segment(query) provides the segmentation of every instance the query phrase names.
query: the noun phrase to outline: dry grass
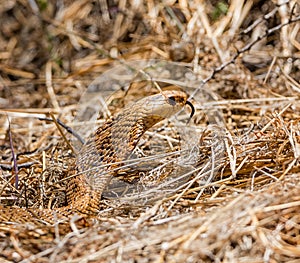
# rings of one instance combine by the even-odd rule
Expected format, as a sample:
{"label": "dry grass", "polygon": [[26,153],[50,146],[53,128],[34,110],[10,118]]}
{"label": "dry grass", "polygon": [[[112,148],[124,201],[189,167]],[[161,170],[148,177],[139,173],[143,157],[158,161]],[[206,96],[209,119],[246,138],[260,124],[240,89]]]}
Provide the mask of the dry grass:
{"label": "dry grass", "polygon": [[[299,148],[300,106],[298,100],[300,88],[300,64],[299,3],[291,1],[278,7],[271,1],[231,1],[229,5],[220,1],[144,1],[63,1],[7,0],[0,3],[0,135],[1,145],[0,194],[1,210],[11,206],[41,208],[65,206],[65,185],[69,167],[75,157],[53,122],[37,119],[50,117],[49,112],[75,129],[83,122],[73,120],[78,108],[78,102],[88,85],[102,73],[120,63],[127,69],[131,60],[163,59],[177,62],[177,67],[167,63],[164,69],[170,84],[188,80],[188,73],[193,72],[200,82],[188,83],[187,92],[194,95],[193,102],[197,111],[191,123],[181,132],[187,115],[180,115],[174,125],[167,122],[148,132],[140,147],[145,152],[152,143],[159,150],[158,145],[171,151],[178,151],[179,142],[186,138],[190,161],[188,180],[183,180],[171,194],[167,194],[168,186],[161,190],[154,187],[159,200],[147,203],[133,201],[123,204],[116,200],[105,200],[107,208],[96,218],[81,220],[75,216],[70,221],[68,230],[58,224],[54,226],[29,223],[0,222],[0,257],[3,262],[297,262],[300,258],[300,181]],[[121,108],[124,93],[118,92],[109,100],[110,106],[101,110],[99,123]],[[125,103],[144,95],[143,83],[137,83],[126,98]],[[100,85],[103,100],[113,91]],[[231,58],[250,43],[256,43],[235,59]],[[18,173],[14,169],[12,151],[17,155]],[[106,75],[122,80],[115,70]],[[268,36],[259,41],[253,42],[266,31]],[[211,78],[212,71],[220,66],[221,70]],[[181,175],[180,169],[171,176]],[[190,71],[183,72],[183,67],[188,67]],[[225,67],[227,61],[234,62]]]}

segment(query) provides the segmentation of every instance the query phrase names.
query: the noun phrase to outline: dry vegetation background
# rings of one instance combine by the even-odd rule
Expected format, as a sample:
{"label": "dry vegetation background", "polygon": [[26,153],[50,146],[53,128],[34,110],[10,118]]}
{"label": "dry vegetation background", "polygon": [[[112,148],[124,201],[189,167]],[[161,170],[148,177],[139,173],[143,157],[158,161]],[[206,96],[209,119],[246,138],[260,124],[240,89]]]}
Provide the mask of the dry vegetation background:
{"label": "dry vegetation background", "polygon": [[[206,102],[206,107],[217,108],[222,112],[226,129],[224,157],[217,176],[204,188],[198,180],[164,200],[146,206],[117,207],[80,227],[72,220],[69,232],[59,227],[32,223],[0,222],[0,262],[300,262],[300,143],[299,124],[300,60],[300,1],[216,1],[191,1],[181,0],[157,1],[53,0],[5,0],[0,3],[0,166],[0,213],[9,206],[42,208],[64,205],[65,181],[69,160],[74,158],[53,122],[37,120],[48,116],[49,111],[67,124],[71,124],[80,97],[90,83],[103,72],[121,61],[154,58],[175,61],[192,69],[200,79],[207,79],[215,69],[229,61],[234,62],[218,72],[201,87],[211,93],[215,100]],[[196,104],[198,116],[191,125],[205,125],[205,118],[201,118],[202,106]],[[12,145],[17,156],[18,170],[18,186],[16,189],[16,173],[13,166]],[[250,47],[246,47],[260,36],[267,36]],[[231,60],[241,49],[245,50],[236,59]],[[199,158],[205,158],[205,151]]]}

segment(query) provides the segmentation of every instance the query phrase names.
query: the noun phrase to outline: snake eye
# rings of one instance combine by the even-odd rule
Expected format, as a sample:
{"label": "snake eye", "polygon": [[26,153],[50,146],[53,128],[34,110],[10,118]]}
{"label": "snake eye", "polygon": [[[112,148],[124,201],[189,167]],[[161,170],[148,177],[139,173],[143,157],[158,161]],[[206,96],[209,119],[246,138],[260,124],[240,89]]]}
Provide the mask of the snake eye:
{"label": "snake eye", "polygon": [[176,101],[174,96],[172,96],[168,98],[168,102],[170,105],[175,106],[176,105]]}

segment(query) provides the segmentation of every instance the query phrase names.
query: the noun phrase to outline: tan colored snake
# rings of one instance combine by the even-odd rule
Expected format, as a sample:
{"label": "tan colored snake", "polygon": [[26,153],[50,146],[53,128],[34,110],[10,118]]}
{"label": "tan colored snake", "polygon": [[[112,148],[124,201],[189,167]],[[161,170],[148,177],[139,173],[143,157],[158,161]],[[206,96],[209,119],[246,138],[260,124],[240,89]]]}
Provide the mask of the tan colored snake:
{"label": "tan colored snake", "polygon": [[113,176],[117,176],[117,169],[122,166],[122,161],[124,161],[130,156],[144,133],[155,124],[175,114],[187,104],[192,108],[191,117],[194,112],[193,106],[187,99],[187,94],[181,91],[175,90],[166,90],[158,94],[146,97],[138,101],[126,108],[118,114],[107,121],[91,135],[78,154],[75,170],[71,171],[73,175],[68,184],[67,191],[68,206],[54,209],[27,209],[2,207],[0,217],[0,222],[26,222],[32,219],[45,222],[52,223],[59,219],[67,219],[73,214],[77,213],[81,215],[96,215],[99,211],[102,192],[109,183]]}

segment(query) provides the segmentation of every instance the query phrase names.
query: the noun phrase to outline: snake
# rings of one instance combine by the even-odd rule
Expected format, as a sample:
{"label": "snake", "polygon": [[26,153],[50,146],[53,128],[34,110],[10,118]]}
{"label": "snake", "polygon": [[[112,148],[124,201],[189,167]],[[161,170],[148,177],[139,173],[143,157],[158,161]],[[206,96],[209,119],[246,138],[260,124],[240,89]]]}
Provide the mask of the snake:
{"label": "snake", "polygon": [[59,220],[69,220],[71,215],[78,214],[81,216],[96,216],[99,212],[101,208],[100,203],[104,189],[107,187],[113,177],[118,175],[118,171],[122,166],[124,161],[128,159],[133,152],[144,133],[157,123],[174,115],[184,108],[185,104],[191,107],[190,119],[195,111],[192,103],[188,100],[188,96],[184,91],[178,90],[164,90],[159,93],[149,96],[143,98],[126,107],[117,114],[106,121],[91,134],[80,150],[76,158],[75,167],[69,171],[71,175],[67,187],[67,205],[62,207],[49,209],[45,208],[40,209],[34,208],[1,207],[0,222],[15,222],[22,223],[34,220],[44,223],[52,224]]}

